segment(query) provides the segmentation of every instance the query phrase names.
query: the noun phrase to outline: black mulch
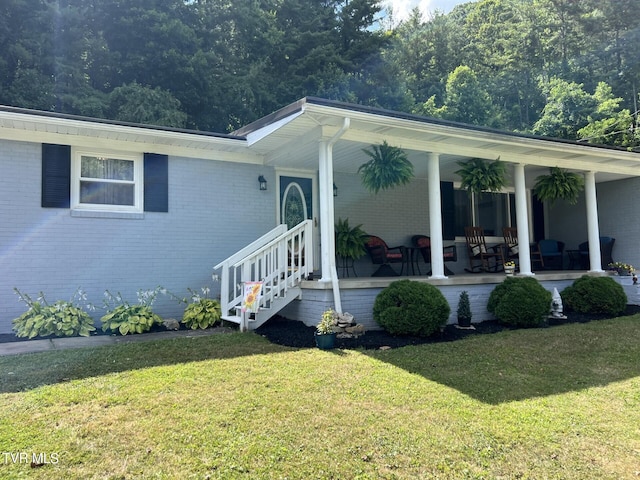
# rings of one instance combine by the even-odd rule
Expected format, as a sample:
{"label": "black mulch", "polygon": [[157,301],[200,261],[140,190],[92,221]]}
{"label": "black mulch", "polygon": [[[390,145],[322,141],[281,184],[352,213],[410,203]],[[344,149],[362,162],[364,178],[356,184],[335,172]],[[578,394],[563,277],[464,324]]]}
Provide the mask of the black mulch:
{"label": "black mulch", "polygon": [[[396,336],[381,330],[370,330],[356,338],[336,338],[336,347],[343,349],[378,349],[382,347],[398,348],[404,346],[440,342],[454,341],[472,335],[489,334],[511,329],[494,321],[486,321],[474,325],[475,329],[471,330],[457,328],[455,325],[448,325],[440,332],[428,337],[408,336]],[[308,327],[299,321],[287,319],[277,316],[256,330],[256,333],[263,336],[273,343],[285,346],[300,348],[308,348],[315,347],[314,332],[316,327]],[[582,323],[609,318],[606,314],[581,314],[574,312],[565,312],[567,319],[549,319],[549,327],[570,323]],[[29,340],[17,337],[13,334],[0,334],[0,343]],[[640,305],[627,305],[626,311],[620,316],[640,313]],[[164,326],[157,326],[153,331],[164,331]],[[99,335],[106,335],[98,329],[95,333]],[[182,323],[180,329],[185,329]]]}
{"label": "black mulch", "polygon": [[[408,336],[400,336],[392,335],[384,331],[370,330],[357,338],[336,338],[336,347],[342,349],[378,349],[382,347],[396,348],[411,345],[440,342],[454,341],[472,335],[489,334],[511,329],[494,321],[486,321],[474,325],[475,330],[460,329],[453,325],[447,325],[442,331],[428,337]],[[255,331],[273,343],[291,347],[304,348],[315,347],[314,332],[316,328],[304,326],[303,322],[275,317]],[[564,312],[568,319],[549,319],[549,327],[570,323],[585,323],[590,321],[610,318],[606,315],[588,314],[579,314],[575,312]],[[628,305],[625,312],[620,316],[640,313],[640,306],[634,305]]]}

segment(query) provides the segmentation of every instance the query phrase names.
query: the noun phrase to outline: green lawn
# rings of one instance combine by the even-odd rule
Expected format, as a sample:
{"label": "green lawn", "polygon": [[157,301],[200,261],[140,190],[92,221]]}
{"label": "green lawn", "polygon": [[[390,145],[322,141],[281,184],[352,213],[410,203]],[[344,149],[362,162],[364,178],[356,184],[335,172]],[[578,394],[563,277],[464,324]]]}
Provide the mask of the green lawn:
{"label": "green lawn", "polygon": [[[455,342],[424,345],[384,351],[342,351],[298,350],[272,345],[255,333],[237,333],[0,358],[0,478],[85,479],[181,478],[310,479],[452,478],[457,479],[628,479],[640,477],[640,316],[542,329],[527,329],[473,337]],[[34,468],[30,464],[33,454],[47,453],[50,463]],[[29,458],[15,463],[7,452]]]}

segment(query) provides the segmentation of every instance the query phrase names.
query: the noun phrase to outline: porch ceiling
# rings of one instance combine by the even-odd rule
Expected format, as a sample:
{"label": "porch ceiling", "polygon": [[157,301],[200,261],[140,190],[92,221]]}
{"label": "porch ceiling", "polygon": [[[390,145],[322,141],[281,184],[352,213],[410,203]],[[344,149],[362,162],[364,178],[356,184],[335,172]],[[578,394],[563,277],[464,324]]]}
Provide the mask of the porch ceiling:
{"label": "porch ceiling", "polygon": [[617,149],[546,138],[515,134],[477,127],[337,102],[306,98],[234,133],[246,136],[251,150],[264,156],[266,164],[281,168],[309,170],[318,170],[318,140],[331,138],[342,126],[345,118],[349,118],[350,126],[333,147],[334,172],[354,173],[368,158],[362,150],[385,140],[404,149],[414,166],[417,178],[425,178],[427,174],[427,152],[439,153],[442,180],[455,181],[460,179],[454,172],[461,167],[456,162],[475,157],[493,160],[499,157],[506,162],[526,164],[527,185],[531,186],[538,175],[547,173],[549,167],[559,166],[576,172],[595,171],[598,183],[640,175],[640,154]]}

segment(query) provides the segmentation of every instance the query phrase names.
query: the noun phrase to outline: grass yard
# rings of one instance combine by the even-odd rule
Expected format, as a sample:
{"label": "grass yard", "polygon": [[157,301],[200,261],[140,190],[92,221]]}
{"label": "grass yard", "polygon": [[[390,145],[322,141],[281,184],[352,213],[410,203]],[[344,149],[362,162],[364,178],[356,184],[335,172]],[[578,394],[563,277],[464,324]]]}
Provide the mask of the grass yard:
{"label": "grass yard", "polygon": [[[6,357],[0,359],[0,478],[59,479],[215,479],[420,479],[628,479],[640,477],[640,316],[540,329],[519,330],[471,337],[456,342],[428,344],[384,351],[295,349],[273,345],[254,333],[239,333]],[[48,454],[37,459],[43,466],[30,465],[34,454]]]}

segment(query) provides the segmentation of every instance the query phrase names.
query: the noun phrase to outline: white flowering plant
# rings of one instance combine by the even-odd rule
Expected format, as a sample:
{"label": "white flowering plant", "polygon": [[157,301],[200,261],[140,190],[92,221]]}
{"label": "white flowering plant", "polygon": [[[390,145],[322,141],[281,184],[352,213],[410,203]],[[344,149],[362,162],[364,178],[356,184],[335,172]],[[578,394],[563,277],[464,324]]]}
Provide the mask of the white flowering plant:
{"label": "white flowering plant", "polygon": [[159,294],[167,295],[167,290],[159,286],[152,290],[139,290],[137,293],[138,304],[131,304],[125,300],[119,292],[114,295],[110,291],[106,290],[104,294],[104,303],[107,313],[101,319],[103,332],[108,330],[125,335],[132,333],[143,333],[148,331],[156,324],[162,323],[162,319],[152,311],[152,306]]}
{"label": "white flowering plant", "polygon": [[44,295],[41,291],[36,300],[14,288],[15,292],[21,301],[27,305],[28,310],[13,321],[13,329],[18,337],[26,337],[30,339],[37,337],[45,337],[54,335],[58,337],[81,336],[88,336],[95,330],[93,318],[83,308],[80,304],[84,304],[84,308],[91,310],[96,309],[87,300],[87,295],[81,288],[77,289],[69,301],[59,300],[50,305],[46,300]]}

